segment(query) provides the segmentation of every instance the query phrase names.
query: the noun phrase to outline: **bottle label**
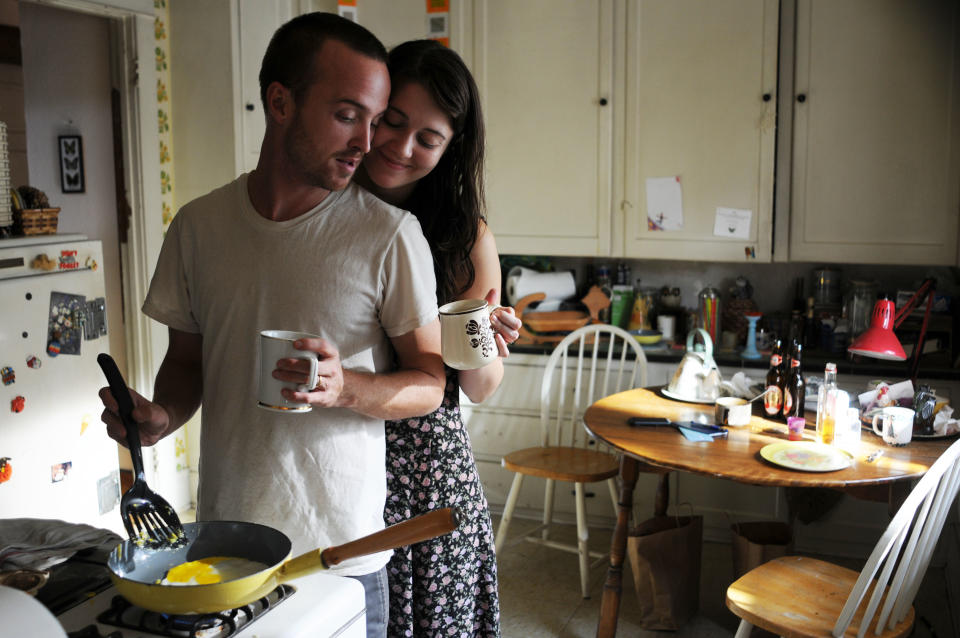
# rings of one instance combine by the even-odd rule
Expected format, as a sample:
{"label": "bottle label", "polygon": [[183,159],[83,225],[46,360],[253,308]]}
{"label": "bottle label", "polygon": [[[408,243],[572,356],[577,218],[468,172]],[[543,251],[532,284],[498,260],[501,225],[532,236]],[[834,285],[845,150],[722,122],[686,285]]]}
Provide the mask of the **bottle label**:
{"label": "bottle label", "polygon": [[766,414],[773,416],[779,414],[782,404],[783,396],[779,386],[770,385],[768,389],[767,393],[764,397],[764,406]]}
{"label": "bottle label", "polygon": [[800,366],[800,360],[796,359],[791,359],[791,362],[790,367],[793,368],[799,368]]}
{"label": "bottle label", "polygon": [[790,415],[793,407],[793,398],[791,392],[788,391],[784,393],[783,402],[783,415]]}
{"label": "bottle label", "polygon": [[770,361],[770,366],[773,367],[780,366],[782,362],[782,355],[772,354]]}

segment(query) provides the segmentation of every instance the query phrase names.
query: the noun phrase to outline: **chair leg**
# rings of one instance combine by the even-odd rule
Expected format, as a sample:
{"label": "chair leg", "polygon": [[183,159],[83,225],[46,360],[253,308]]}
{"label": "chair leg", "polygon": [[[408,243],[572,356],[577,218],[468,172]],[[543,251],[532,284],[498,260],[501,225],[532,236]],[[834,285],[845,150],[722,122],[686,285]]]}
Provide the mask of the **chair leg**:
{"label": "chair leg", "polygon": [[575,484],[578,549],[580,568],[581,589],[583,598],[589,598],[588,580],[589,572],[589,555],[588,542],[589,534],[586,521],[584,485],[580,481]]}
{"label": "chair leg", "polygon": [[753,628],[753,625],[747,621],[742,618],[734,638],[750,638],[751,633]]}
{"label": "chair leg", "polygon": [[555,490],[555,480],[547,478],[546,481],[544,497],[543,523],[544,527],[541,533],[542,540],[549,540],[550,525],[552,524],[552,517],[554,504]]}
{"label": "chair leg", "polygon": [[495,539],[495,551],[499,553],[504,543],[515,506],[519,495],[523,480],[524,474],[516,473],[510,489]]}

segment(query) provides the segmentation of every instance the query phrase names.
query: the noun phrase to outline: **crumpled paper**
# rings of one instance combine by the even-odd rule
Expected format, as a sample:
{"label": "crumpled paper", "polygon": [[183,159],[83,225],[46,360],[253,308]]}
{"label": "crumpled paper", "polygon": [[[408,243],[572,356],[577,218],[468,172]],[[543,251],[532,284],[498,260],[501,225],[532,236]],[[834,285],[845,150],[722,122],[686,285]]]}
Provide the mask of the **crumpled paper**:
{"label": "crumpled paper", "polygon": [[901,405],[899,406],[912,407],[914,388],[910,379],[892,384],[880,383],[874,388],[857,396],[862,414],[866,414],[873,409]]}
{"label": "crumpled paper", "polygon": [[756,380],[750,379],[743,371],[737,371],[729,381],[724,381],[722,385],[730,396],[735,396],[746,399],[753,399],[758,393],[753,387],[762,383]]}
{"label": "crumpled paper", "polygon": [[951,435],[960,432],[960,420],[952,418],[953,408],[949,406],[943,406],[935,415],[933,427],[936,435]]}

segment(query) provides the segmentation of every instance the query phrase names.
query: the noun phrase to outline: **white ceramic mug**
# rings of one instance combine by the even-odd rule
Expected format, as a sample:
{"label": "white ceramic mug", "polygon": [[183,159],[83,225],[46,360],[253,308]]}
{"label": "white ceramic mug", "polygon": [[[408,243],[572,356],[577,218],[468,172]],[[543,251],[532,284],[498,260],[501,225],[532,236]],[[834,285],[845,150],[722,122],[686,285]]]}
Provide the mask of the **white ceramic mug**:
{"label": "white ceramic mug", "polygon": [[501,306],[495,305],[491,306],[484,299],[470,299],[451,302],[439,308],[441,325],[442,355],[443,361],[452,368],[460,370],[467,370],[480,368],[494,361],[498,356],[498,350],[490,323],[490,314]]}
{"label": "white ceramic mug", "polygon": [[[912,436],[914,410],[902,407],[885,407],[873,416],[872,426],[874,432],[884,440],[888,445],[901,446],[910,443]],[[878,419],[883,424],[878,431]]]}
{"label": "white ceramic mug", "polygon": [[295,349],[293,343],[300,338],[321,338],[316,335],[307,333],[281,330],[264,330],[259,332],[259,353],[260,377],[258,399],[258,406],[264,409],[278,412],[295,413],[310,412],[312,408],[311,404],[288,401],[280,391],[285,387],[302,391],[312,389],[316,383],[310,386],[293,384],[276,379],[271,374],[277,366],[277,361],[284,358],[299,358],[308,360],[310,364],[309,378],[316,381],[318,366],[318,355],[314,352]]}

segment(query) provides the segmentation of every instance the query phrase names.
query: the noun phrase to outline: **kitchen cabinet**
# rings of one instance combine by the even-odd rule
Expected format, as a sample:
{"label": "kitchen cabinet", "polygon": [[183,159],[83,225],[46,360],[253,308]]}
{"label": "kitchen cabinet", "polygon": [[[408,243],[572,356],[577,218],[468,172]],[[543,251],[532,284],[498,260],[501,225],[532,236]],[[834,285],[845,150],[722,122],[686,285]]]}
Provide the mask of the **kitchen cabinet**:
{"label": "kitchen cabinet", "polygon": [[904,2],[897,0],[798,0],[796,6],[795,83],[793,96],[792,183],[789,260],[901,264],[956,264],[960,199],[960,61],[960,6],[952,0]]}
{"label": "kitchen cabinet", "polygon": [[[626,76],[623,127],[623,159],[615,162],[616,171],[624,173],[624,193],[619,213],[623,215],[623,254],[628,257],[736,261],[771,261],[777,78],[778,8],[777,0],[740,0],[706,4],[697,0],[643,0],[626,4]],[[682,195],[682,229],[658,230],[647,222],[658,214],[647,205],[658,189],[648,192],[648,179],[678,178]],[[742,229],[731,231],[728,223],[715,230],[718,208],[739,211],[728,215],[741,218]]]}
{"label": "kitchen cabinet", "polygon": [[[502,2],[475,0],[472,23],[474,72],[484,101],[488,140],[487,184],[488,218],[502,253],[645,257],[742,261],[746,252],[750,259],[770,260],[772,210],[778,6],[776,0],[744,0],[706,5],[694,0],[626,0]],[[680,229],[658,233],[647,227],[646,178],[680,177],[684,220]],[[742,239],[714,236],[716,207],[750,211],[750,224]]]}
{"label": "kitchen cabinet", "polygon": [[527,0],[518,3],[501,0],[474,0],[470,30],[472,34],[472,69],[482,97],[487,135],[486,191],[489,221],[501,253],[572,255],[609,255],[611,250],[611,156],[613,141],[614,40],[614,0]]}
{"label": "kitchen cabinet", "polygon": [[187,202],[234,179],[238,175],[256,167],[265,126],[265,120],[259,92],[259,68],[269,40],[279,25],[309,8],[309,4],[290,0],[233,0],[224,2],[170,3],[171,60],[174,152],[177,196],[178,201]]}

